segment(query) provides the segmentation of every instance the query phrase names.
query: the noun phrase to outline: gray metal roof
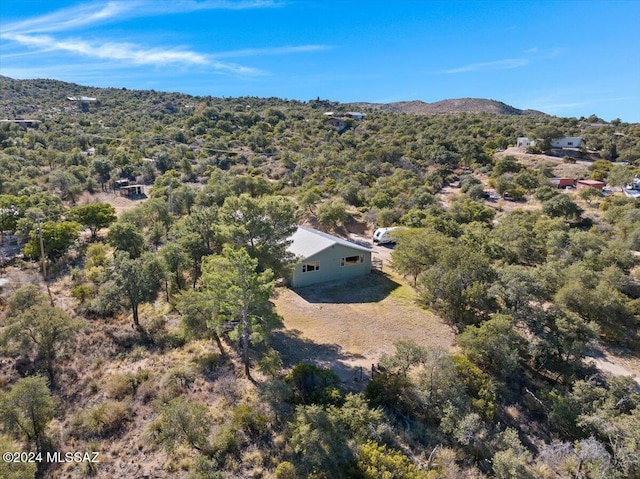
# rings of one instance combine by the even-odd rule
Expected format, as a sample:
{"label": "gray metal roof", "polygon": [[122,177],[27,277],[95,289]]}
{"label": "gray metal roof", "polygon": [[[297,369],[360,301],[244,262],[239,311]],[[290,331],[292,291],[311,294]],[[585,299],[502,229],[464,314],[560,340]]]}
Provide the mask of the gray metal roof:
{"label": "gray metal roof", "polygon": [[338,244],[360,251],[370,252],[373,250],[314,229],[302,226],[298,226],[297,231],[289,238],[292,242],[286,251],[303,258],[307,258],[324,250]]}

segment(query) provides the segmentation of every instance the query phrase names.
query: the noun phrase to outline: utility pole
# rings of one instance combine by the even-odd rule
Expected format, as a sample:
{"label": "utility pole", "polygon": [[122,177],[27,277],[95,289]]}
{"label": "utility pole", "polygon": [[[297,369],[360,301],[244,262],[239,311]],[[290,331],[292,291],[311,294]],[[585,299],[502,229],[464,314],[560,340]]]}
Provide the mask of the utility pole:
{"label": "utility pole", "polygon": [[54,301],[49,285],[47,275],[46,263],[46,259],[44,249],[43,237],[42,230],[42,218],[38,217],[38,230],[40,249],[41,260],[42,270],[43,279],[50,299],[51,306],[55,307]]}
{"label": "utility pole", "polygon": [[44,249],[43,239],[42,232],[42,218],[38,217],[38,230],[40,249],[41,263],[43,279],[46,284],[47,278],[46,261]]}

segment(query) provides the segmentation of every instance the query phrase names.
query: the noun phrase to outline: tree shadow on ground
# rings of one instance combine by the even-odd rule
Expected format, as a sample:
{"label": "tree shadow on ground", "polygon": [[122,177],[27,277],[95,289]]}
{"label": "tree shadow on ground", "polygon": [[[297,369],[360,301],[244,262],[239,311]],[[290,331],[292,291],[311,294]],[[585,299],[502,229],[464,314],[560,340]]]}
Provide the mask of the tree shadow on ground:
{"label": "tree shadow on ground", "polygon": [[380,302],[391,294],[391,293],[401,285],[382,272],[372,272],[371,274],[354,278],[329,282],[293,289],[293,291],[309,303],[332,303],[345,304],[368,303]]}
{"label": "tree shadow on ground", "polygon": [[305,362],[333,370],[341,379],[347,388],[351,390],[361,390],[368,377],[369,369],[349,364],[349,361],[364,359],[361,355],[345,353],[340,346],[333,344],[320,344],[303,337],[300,330],[279,330],[272,333],[272,346],[280,353],[284,368],[288,369],[301,362]]}

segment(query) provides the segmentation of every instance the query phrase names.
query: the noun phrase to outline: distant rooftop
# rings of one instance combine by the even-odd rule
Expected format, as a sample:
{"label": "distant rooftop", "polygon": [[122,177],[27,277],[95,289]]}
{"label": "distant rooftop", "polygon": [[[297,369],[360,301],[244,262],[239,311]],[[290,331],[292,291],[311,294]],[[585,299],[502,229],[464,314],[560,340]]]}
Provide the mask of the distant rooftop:
{"label": "distant rooftop", "polygon": [[93,97],[81,96],[77,97],[73,96],[71,96],[66,98],[70,101],[78,101],[89,102],[93,102],[97,101],[97,98]]}

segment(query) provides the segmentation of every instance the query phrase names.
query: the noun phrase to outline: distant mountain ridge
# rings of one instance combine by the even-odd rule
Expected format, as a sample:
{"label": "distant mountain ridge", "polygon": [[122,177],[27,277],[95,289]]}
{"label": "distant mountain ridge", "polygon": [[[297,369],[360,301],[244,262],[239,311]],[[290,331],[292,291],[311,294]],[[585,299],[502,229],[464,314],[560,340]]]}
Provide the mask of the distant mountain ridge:
{"label": "distant mountain ridge", "polygon": [[[34,113],[38,110],[37,104],[72,96],[108,97],[120,93],[128,91],[132,94],[153,95],[167,100],[179,98],[183,100],[202,98],[182,93],[158,92],[151,90],[128,90],[124,88],[103,88],[86,86],[50,79],[39,79],[17,80],[4,76],[0,76],[0,106],[7,111],[17,106],[15,113],[25,114]],[[389,112],[425,115],[463,113],[481,113],[520,116],[540,115],[549,116],[545,113],[534,110],[522,110],[496,100],[476,98],[463,98],[459,99],[447,99],[431,103],[427,103],[419,100],[388,103],[352,102],[343,102],[324,101],[326,107],[350,106],[348,108],[371,109]]]}
{"label": "distant mountain ridge", "polygon": [[424,115],[435,114],[468,113],[484,113],[506,115],[546,115],[546,113],[534,110],[522,110],[495,100],[476,98],[463,98],[459,99],[447,99],[431,103],[427,103],[420,100],[396,102],[384,104],[380,103],[354,103],[352,104],[365,108],[380,109],[378,110],[401,113],[424,114]]}

